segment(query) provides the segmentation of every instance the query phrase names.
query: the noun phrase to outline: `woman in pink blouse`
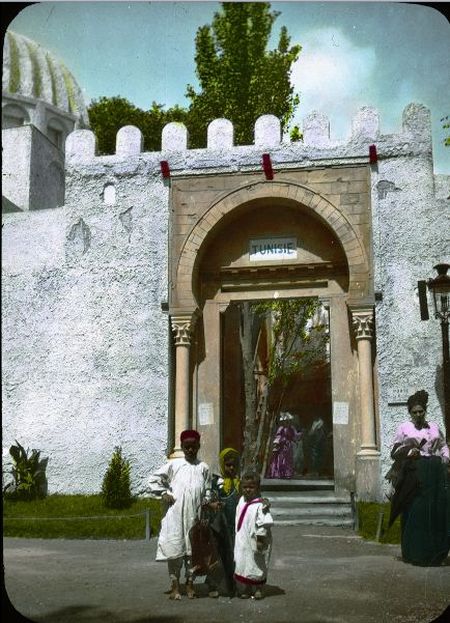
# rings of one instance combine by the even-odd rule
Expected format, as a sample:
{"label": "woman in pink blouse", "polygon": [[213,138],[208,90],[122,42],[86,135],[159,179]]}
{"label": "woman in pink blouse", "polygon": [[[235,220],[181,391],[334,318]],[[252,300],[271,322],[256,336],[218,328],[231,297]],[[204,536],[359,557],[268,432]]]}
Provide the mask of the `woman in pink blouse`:
{"label": "woman in pink blouse", "polygon": [[400,425],[395,436],[391,457],[396,461],[389,477],[392,481],[395,491],[391,501],[390,526],[399,514],[401,514],[401,547],[403,560],[413,564],[427,566],[440,565],[447,557],[450,547],[450,501],[448,476],[449,450],[444,437],[436,423],[426,421],[428,393],[422,389],[408,398],[407,404],[411,420]]}

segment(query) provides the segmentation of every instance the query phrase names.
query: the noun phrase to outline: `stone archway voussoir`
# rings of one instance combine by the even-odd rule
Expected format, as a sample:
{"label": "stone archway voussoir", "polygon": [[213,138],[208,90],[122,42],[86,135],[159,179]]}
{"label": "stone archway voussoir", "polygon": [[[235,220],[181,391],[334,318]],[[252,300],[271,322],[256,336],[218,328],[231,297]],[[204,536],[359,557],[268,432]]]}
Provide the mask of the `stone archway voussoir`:
{"label": "stone archway voussoir", "polygon": [[318,202],[314,206],[314,202],[312,202],[313,210],[314,208],[315,212],[321,215],[326,215],[334,213],[336,209],[325,199],[323,197],[319,196],[320,197]]}
{"label": "stone archway voussoir", "polygon": [[342,219],[342,222],[340,219],[336,224],[335,231],[341,240],[342,241],[343,237],[348,234],[351,235],[353,234],[352,230],[350,226],[346,221]]}
{"label": "stone archway voussoir", "polygon": [[360,242],[351,225],[342,214],[339,209],[322,196],[314,191],[295,184],[275,182],[271,183],[263,182],[257,182],[241,189],[217,201],[192,229],[181,250],[178,263],[176,288],[179,300],[195,302],[191,289],[196,257],[200,248],[211,232],[227,214],[242,205],[258,199],[268,197],[289,199],[308,208],[325,222],[331,228],[343,247],[349,266],[349,291],[358,292],[361,286],[363,274],[367,269],[367,262]]}

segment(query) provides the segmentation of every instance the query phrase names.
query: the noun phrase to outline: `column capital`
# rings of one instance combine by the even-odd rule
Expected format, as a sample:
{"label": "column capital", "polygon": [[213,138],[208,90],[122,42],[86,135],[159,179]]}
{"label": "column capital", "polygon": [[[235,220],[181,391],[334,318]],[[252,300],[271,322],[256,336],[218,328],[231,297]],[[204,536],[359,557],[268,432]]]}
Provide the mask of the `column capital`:
{"label": "column capital", "polygon": [[374,312],[373,307],[358,308],[350,308],[353,328],[356,340],[366,339],[367,340],[372,340],[374,327]]}
{"label": "column capital", "polygon": [[185,314],[177,314],[170,317],[172,332],[173,332],[176,346],[190,346],[192,332],[197,318],[196,314],[187,313]]}

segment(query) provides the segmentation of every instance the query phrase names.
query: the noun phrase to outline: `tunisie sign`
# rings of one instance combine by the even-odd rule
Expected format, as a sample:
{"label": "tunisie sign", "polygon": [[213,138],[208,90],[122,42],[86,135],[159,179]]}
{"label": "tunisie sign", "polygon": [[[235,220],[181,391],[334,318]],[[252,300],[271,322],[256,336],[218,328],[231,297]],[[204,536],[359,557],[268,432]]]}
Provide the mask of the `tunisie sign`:
{"label": "tunisie sign", "polygon": [[294,237],[271,237],[269,238],[249,240],[249,257],[250,261],[266,261],[293,260],[297,258],[297,239]]}

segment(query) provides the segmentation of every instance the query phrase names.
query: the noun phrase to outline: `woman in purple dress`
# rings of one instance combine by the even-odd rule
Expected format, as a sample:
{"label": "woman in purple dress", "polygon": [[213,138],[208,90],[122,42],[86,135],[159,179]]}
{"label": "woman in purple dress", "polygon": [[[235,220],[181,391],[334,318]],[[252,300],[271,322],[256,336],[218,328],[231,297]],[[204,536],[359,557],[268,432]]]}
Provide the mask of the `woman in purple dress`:
{"label": "woman in purple dress", "polygon": [[391,511],[389,525],[390,527],[397,516],[401,514],[401,548],[403,561],[414,565],[427,566],[439,566],[446,560],[450,549],[450,494],[448,477],[449,449],[443,434],[436,423],[426,419],[428,392],[421,390],[408,398],[407,404],[411,420],[401,424],[397,430],[391,455],[395,462],[387,476],[394,486],[394,493],[391,499]]}
{"label": "woman in purple dress", "polygon": [[271,461],[269,465],[266,477],[274,479],[289,479],[293,477],[294,473],[294,451],[295,445],[300,438],[302,433],[298,432],[293,425],[294,418],[289,412],[281,412],[279,422],[280,424],[278,428],[273,442],[272,455]]}

